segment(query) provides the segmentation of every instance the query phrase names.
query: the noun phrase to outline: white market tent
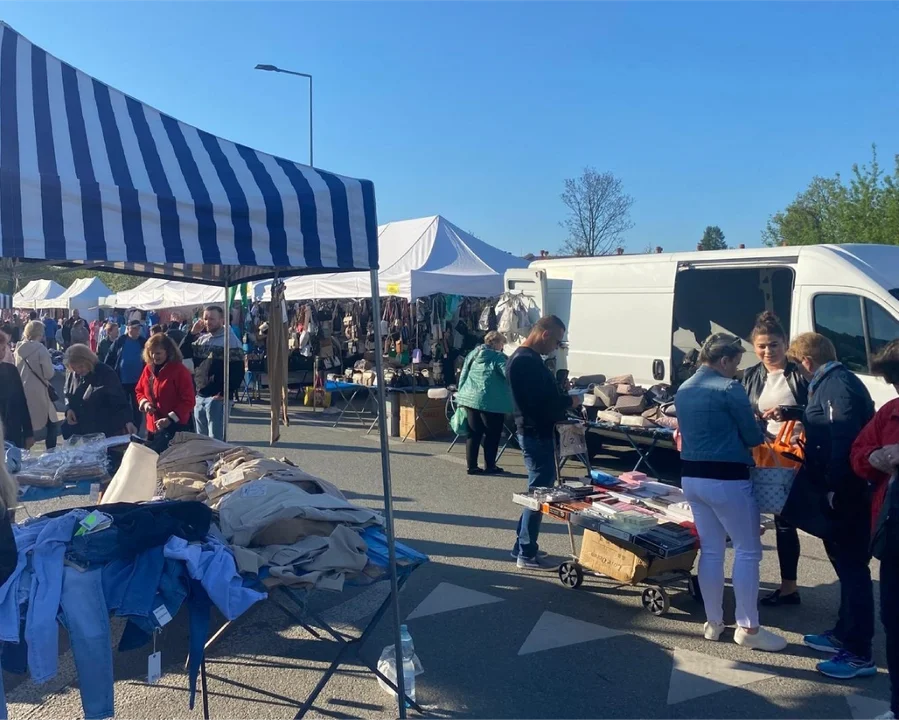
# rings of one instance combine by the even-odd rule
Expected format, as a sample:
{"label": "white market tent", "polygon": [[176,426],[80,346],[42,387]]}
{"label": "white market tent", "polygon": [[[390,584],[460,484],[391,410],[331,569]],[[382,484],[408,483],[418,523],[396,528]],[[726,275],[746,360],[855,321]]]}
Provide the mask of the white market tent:
{"label": "white market tent", "polygon": [[[378,249],[374,184],[288,161],[217,137],[163,113],[91,77],[36,46],[7,25],[0,22],[0,172],[3,200],[0,210],[0,255],[13,261],[52,264],[202,282],[223,287],[251,280],[299,274],[369,271],[373,285],[377,283]],[[380,440],[394,643],[400,648],[400,616],[387,426],[380,422]],[[383,383],[378,383],[377,398],[380,417],[386,417]],[[403,676],[399,674],[398,714],[404,719]],[[381,354],[376,354],[376,371],[383,371]],[[376,322],[376,344],[381,342],[379,326]],[[374,294],[374,311],[378,312],[378,294]]]}
{"label": "white market tent", "polygon": [[159,306],[153,303],[158,303],[161,296],[161,290],[169,281],[163,278],[149,278],[130,290],[121,291],[98,299],[98,305],[101,307],[129,309],[127,308],[152,309]]}
{"label": "white market tent", "polygon": [[[507,269],[527,267],[528,261],[505,252],[469,234],[441,216],[427,217],[388,223],[378,228],[378,242],[381,265],[379,280],[381,296],[393,295],[414,299],[440,293],[455,294],[476,297],[490,297],[500,295],[504,289],[503,275]],[[287,300],[358,298],[370,296],[370,287],[366,273],[345,273],[293,278],[287,281],[285,292]]]}
{"label": "white market tent", "polygon": [[28,309],[35,309],[40,307],[39,303],[60,296],[65,292],[65,288],[57,282],[50,280],[41,279],[31,281],[20,291],[13,296],[13,305],[15,308]]}
{"label": "white market tent", "polygon": [[100,298],[109,294],[110,290],[98,277],[76,279],[73,284],[62,293],[54,298],[43,300],[37,303],[37,307],[43,309],[63,309],[69,311],[78,310],[81,317],[88,321],[96,319],[97,315],[96,307]]}
{"label": "white market tent", "polygon": [[[100,298],[99,305],[103,307],[128,309],[153,310],[194,307],[212,304],[223,304],[227,301],[224,287],[153,278],[132,289]],[[271,281],[248,282],[248,297],[254,300],[262,299],[264,291],[270,287]]]}

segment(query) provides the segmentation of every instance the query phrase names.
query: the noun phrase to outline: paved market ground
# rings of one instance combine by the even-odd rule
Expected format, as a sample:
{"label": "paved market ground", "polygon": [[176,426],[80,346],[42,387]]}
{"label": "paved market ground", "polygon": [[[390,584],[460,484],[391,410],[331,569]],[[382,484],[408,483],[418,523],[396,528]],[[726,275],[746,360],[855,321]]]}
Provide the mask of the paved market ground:
{"label": "paved market ground", "polygon": [[[835,577],[818,541],[804,537],[800,575],[802,607],[762,611],[762,622],[784,630],[791,644],[783,654],[769,655],[746,651],[733,644],[730,632],[718,644],[701,640],[702,611],[688,594],[675,595],[670,615],[656,619],[641,608],[639,590],[592,578],[577,592],[563,588],[555,575],[518,572],[508,554],[518,513],[509,496],[525,484],[520,454],[512,450],[500,462],[512,475],[500,478],[467,477],[461,445],[446,455],[447,443],[391,443],[398,537],[431,557],[431,562],[413,574],[400,599],[426,673],[418,678],[418,699],[434,717],[557,718],[605,717],[616,718],[871,718],[887,709],[888,681],[885,669],[873,678],[847,683],[825,680],[814,672],[815,654],[801,646],[801,633],[827,629],[837,604]],[[291,718],[337,649],[290,625],[283,613],[268,603],[257,606],[224,635],[208,656],[210,708],[213,718]],[[377,433],[367,436],[357,427],[332,429],[322,416],[294,412],[295,423],[284,431],[274,456],[287,456],[306,470],[335,482],[355,501],[375,508],[382,507]],[[157,686],[146,686],[146,651],[115,655],[117,716],[132,718],[198,718],[202,711],[187,709],[187,679],[183,672],[187,630],[183,612],[161,636],[164,675]],[[43,686],[6,674],[5,679],[11,719],[79,717],[81,711],[72,659],[63,635],[59,677]],[[395,717],[395,708],[371,675],[352,665],[333,678],[311,714],[318,717]],[[318,594],[317,603],[327,609],[326,618],[345,630],[364,621],[382,599],[384,583],[351,595]],[[269,424],[265,408],[240,405],[236,411],[232,439],[266,450]],[[569,543],[563,524],[546,521],[542,536],[544,549],[562,558]],[[764,536],[763,586],[772,587],[777,577],[773,529]],[[388,642],[389,622],[384,620],[363,655],[374,661]],[[78,503],[70,499],[28,506],[32,514]],[[876,660],[884,664],[883,634],[878,622]],[[620,468],[622,464],[607,456],[604,462]]]}

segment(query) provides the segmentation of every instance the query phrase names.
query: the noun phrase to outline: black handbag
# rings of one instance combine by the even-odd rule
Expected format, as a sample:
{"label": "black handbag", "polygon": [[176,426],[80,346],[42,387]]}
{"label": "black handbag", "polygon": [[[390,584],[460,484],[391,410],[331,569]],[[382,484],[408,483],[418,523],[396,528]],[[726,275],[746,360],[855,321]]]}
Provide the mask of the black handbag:
{"label": "black handbag", "polygon": [[891,478],[887,489],[886,494],[871,541],[871,555],[879,560],[884,560],[887,555],[895,554],[899,548],[896,543],[899,538],[899,483],[895,478]]}
{"label": "black handbag", "polygon": [[59,401],[59,396],[52,384],[45,381],[42,376],[37,373],[33,368],[27,358],[24,360],[29,369],[45,387],[47,389],[49,398],[53,404]]}
{"label": "black handbag", "polygon": [[835,530],[833,512],[828,502],[826,488],[814,480],[812,473],[808,471],[807,466],[803,466],[797,474],[785,504],[780,514],[780,518],[789,525],[802,530],[821,539],[826,540],[832,538]]}

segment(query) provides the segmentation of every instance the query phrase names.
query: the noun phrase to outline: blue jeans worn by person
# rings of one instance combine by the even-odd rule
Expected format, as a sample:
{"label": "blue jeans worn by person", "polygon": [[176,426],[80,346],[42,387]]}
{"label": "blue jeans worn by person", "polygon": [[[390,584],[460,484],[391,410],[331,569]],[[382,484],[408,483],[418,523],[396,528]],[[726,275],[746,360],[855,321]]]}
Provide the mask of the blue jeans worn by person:
{"label": "blue jeans worn by person", "polygon": [[114,716],[114,700],[112,655],[110,651],[110,629],[109,618],[102,585],[102,570],[98,568],[82,571],[70,566],[65,566],[62,585],[59,619],[68,632],[78,676],[82,706],[86,720],[100,720]]}
{"label": "blue jeans worn by person", "polygon": [[[553,487],[556,478],[554,445],[552,437],[544,438],[519,433],[517,437],[528,474],[528,491],[541,487]],[[517,538],[513,547],[513,554],[529,559],[536,558],[539,548],[537,542],[543,513],[525,508],[522,512],[517,527]]]}
{"label": "blue jeans worn by person", "polygon": [[219,440],[224,440],[224,402],[221,398],[196,396],[194,414],[196,425],[196,432],[201,435],[212,437]]}

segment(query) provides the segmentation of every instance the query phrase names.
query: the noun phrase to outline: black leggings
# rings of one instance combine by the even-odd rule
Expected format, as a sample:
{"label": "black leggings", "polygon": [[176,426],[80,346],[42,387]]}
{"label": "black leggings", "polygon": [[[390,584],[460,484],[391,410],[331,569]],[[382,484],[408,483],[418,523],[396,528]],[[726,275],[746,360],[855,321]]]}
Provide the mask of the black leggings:
{"label": "black leggings", "polygon": [[782,520],[775,514],[776,544],[780,570],[781,580],[796,582],[797,578],[797,571],[800,554],[800,544],[797,530]]}
{"label": "black leggings", "polygon": [[478,468],[478,455],[480,446],[483,439],[485,465],[487,469],[495,467],[498,449],[503,427],[504,414],[498,413],[483,412],[466,407],[469,429],[469,433],[466,440],[466,451],[468,470]]}

